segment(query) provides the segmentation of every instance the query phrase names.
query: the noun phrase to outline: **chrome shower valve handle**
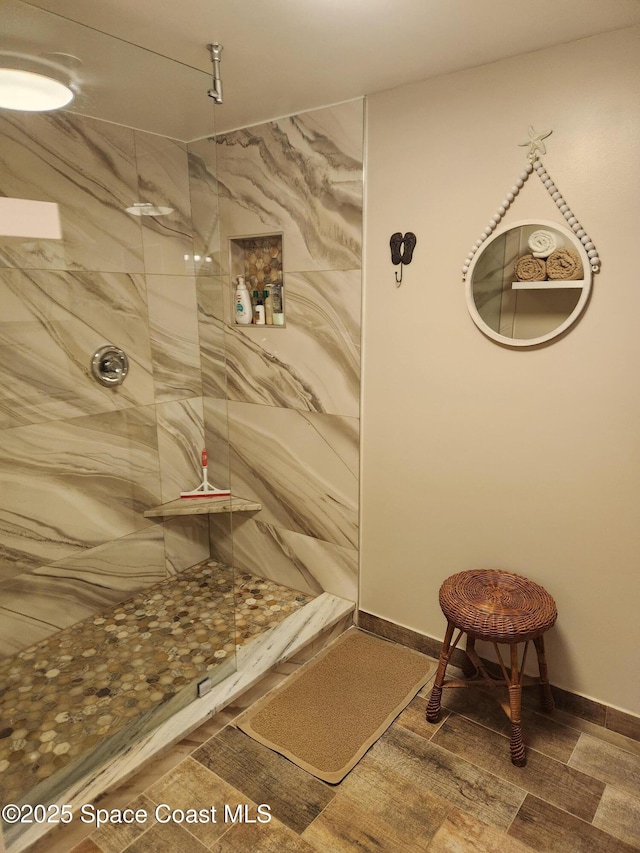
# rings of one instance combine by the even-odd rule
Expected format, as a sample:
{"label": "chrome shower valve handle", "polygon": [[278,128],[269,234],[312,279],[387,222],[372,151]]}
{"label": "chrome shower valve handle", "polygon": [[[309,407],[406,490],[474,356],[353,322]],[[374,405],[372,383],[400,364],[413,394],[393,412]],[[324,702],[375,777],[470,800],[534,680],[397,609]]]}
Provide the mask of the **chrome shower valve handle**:
{"label": "chrome shower valve handle", "polygon": [[107,344],[96,351],[92,357],[91,366],[91,370],[94,377],[100,384],[109,387],[116,386],[122,384],[127,375],[129,366],[128,358],[123,350],[110,344]]}

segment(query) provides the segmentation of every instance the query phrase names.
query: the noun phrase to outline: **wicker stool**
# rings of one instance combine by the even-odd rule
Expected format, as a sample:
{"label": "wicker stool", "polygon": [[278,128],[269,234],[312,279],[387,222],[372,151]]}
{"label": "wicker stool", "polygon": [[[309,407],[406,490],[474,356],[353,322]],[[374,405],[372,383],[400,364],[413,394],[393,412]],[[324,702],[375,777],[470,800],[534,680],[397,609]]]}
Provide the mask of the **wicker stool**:
{"label": "wicker stool", "polygon": [[[544,648],[543,634],[554,625],[557,617],[556,605],[553,599],[542,587],[519,575],[501,570],[471,570],[452,575],[442,584],[439,594],[440,606],[447,620],[447,628],[441,651],[436,675],[426,713],[427,721],[434,723],[440,719],[442,689],[446,687],[463,687],[485,684],[508,687],[509,708],[504,708],[511,720],[511,734],[510,749],[513,764],[524,767],[526,760],[521,728],[521,688],[531,683],[540,685],[541,704],[544,711],[551,712],[554,706],[549,683]],[[473,647],[476,639],[488,641],[494,645],[503,677],[492,677]],[[466,634],[466,652],[462,665],[465,680],[445,680],[445,673],[451,656],[463,633]],[[533,640],[538,657],[539,679],[530,679],[523,675],[528,645]],[[510,645],[510,669],[504,664],[498,643]],[[518,664],[518,643],[525,643],[521,665]],[[459,632],[452,643],[452,638],[456,628]]]}

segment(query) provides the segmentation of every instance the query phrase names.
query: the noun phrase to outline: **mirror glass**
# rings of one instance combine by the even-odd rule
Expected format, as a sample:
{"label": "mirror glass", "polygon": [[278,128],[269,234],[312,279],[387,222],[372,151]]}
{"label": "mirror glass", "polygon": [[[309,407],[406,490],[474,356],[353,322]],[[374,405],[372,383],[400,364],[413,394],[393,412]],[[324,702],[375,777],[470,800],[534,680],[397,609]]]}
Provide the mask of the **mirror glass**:
{"label": "mirror glass", "polygon": [[579,239],[569,229],[555,223],[529,219],[497,230],[477,252],[467,274],[467,302],[472,319],[483,332],[493,339],[511,346],[533,346],[558,336],[577,320],[588,300],[592,275],[588,257]]}

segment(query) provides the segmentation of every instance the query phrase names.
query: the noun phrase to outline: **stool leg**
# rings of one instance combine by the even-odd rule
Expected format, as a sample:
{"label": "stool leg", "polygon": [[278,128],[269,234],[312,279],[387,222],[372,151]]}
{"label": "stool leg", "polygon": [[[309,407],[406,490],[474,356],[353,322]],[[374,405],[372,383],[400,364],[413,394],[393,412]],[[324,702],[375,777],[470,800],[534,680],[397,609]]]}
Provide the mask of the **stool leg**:
{"label": "stool leg", "polygon": [[549,713],[554,710],[554,702],[549,682],[548,675],[543,636],[542,635],[534,639],[534,643],[537,654],[540,678],[540,698],[542,710]]}
{"label": "stool leg", "polygon": [[517,642],[511,645],[511,669],[510,682],[508,690],[509,694],[511,725],[510,751],[512,763],[520,768],[526,764],[525,748],[522,737],[521,720],[521,694],[522,690],[519,673],[518,664]]}
{"label": "stool leg", "polygon": [[435,723],[439,721],[441,714],[441,706],[442,686],[444,682],[446,670],[449,661],[451,640],[454,632],[454,625],[448,621],[444,640],[441,649],[438,666],[434,683],[426,710],[426,718],[428,722]]}
{"label": "stool leg", "polygon": [[468,634],[466,640],[466,651],[461,666],[465,678],[470,680],[474,678],[478,675],[478,670],[469,654],[469,652],[473,653],[475,646],[475,637]]}

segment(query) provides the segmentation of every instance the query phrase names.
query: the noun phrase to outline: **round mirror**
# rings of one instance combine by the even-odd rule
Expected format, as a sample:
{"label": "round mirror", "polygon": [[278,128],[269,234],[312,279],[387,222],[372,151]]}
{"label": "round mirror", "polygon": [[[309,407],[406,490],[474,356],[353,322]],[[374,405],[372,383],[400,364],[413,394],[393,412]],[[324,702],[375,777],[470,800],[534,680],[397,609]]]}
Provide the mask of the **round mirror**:
{"label": "round mirror", "polygon": [[583,245],[573,232],[559,224],[538,220],[527,220],[498,229],[477,252],[469,268],[466,279],[466,298],[471,318],[484,334],[503,344],[522,347],[540,344],[559,336],[578,319],[586,304],[590,293],[592,273],[589,258]]}

